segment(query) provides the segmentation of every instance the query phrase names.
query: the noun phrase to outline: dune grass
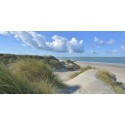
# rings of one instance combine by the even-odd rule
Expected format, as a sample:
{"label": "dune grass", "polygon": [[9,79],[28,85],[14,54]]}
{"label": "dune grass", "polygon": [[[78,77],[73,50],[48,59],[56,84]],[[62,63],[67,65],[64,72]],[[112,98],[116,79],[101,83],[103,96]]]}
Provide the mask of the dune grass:
{"label": "dune grass", "polygon": [[97,74],[97,78],[98,78],[109,85],[114,89],[114,91],[120,94],[125,94],[125,90],[123,89],[121,85],[123,84],[118,82],[117,83],[115,75],[103,70],[98,70],[96,76]]}
{"label": "dune grass", "polygon": [[12,72],[18,76],[24,78],[22,79],[26,79],[30,82],[39,82],[44,81],[48,83],[48,84],[52,84],[58,87],[59,85],[59,87],[63,87],[64,85],[54,74],[52,71],[52,68],[46,63],[40,60],[36,59],[22,59],[24,60],[19,60],[15,63],[11,64],[10,67],[11,72]]}
{"label": "dune grass", "polygon": [[25,78],[30,81],[33,82],[33,81],[37,82],[41,80],[46,80],[49,76],[49,80],[51,78],[53,74],[52,73],[51,68],[45,63],[39,60],[33,59],[21,59],[23,60],[18,60],[17,62],[10,65],[10,68],[11,72],[12,72],[17,75],[21,77]]}
{"label": "dune grass", "polygon": [[94,69],[96,68],[89,66],[85,66],[87,67],[81,67],[79,72],[77,72],[71,75],[70,79],[71,77],[71,79],[74,78],[80,74],[90,69]]}
{"label": "dune grass", "polygon": [[38,83],[30,82],[25,79],[21,78],[22,77],[17,76],[9,71],[4,65],[0,65],[0,93],[3,94],[50,94],[55,93],[56,89],[56,87],[55,87],[51,84],[46,83],[44,80],[44,82],[42,81]]}
{"label": "dune grass", "polygon": [[21,59],[11,64],[7,67],[3,64],[0,64],[0,93],[15,94],[49,94],[56,93],[60,91],[66,87],[53,73],[50,66],[44,62],[38,59]]}

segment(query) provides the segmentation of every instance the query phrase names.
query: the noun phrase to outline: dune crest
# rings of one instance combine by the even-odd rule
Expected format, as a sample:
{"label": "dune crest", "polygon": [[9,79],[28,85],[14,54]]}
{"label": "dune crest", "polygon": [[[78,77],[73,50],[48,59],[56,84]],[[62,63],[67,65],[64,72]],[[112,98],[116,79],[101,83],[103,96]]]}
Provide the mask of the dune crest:
{"label": "dune crest", "polygon": [[88,70],[82,73],[76,77],[72,79],[65,82],[67,85],[71,86],[75,85],[79,85],[81,87],[75,92],[74,93],[82,94],[83,93],[88,94],[86,93],[91,94],[95,94],[93,93],[98,94],[103,94],[101,93],[110,94],[114,94],[116,93],[110,86],[98,79],[97,80],[96,74],[96,70],[91,69],[89,70]]}

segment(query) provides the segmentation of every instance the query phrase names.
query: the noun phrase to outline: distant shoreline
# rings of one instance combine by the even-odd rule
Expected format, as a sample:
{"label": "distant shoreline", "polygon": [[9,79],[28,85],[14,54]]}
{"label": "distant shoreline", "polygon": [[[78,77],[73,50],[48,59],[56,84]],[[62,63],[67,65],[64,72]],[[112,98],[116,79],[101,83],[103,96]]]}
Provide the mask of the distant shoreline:
{"label": "distant shoreline", "polygon": [[114,64],[112,65],[116,64],[120,65],[125,64],[125,57],[68,57],[70,58],[66,57],[61,57],[63,58],[56,58],[60,60],[60,61],[71,60],[75,62],[80,61],[80,62],[91,63],[99,63],[110,64]]}
{"label": "distant shoreline", "polygon": [[94,62],[80,61],[74,61],[77,63],[81,62],[79,63],[89,64],[87,65],[91,64],[96,65],[100,65],[101,67],[101,65],[105,66],[118,67],[122,68],[123,66],[125,69],[125,64],[121,63],[112,63],[106,62],[108,63],[102,62]]}

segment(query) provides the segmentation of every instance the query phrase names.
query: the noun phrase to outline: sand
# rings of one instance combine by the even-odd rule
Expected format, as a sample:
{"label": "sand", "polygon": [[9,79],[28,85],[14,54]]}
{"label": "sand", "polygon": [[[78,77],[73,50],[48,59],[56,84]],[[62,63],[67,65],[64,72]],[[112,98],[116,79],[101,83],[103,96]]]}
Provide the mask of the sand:
{"label": "sand", "polygon": [[115,92],[110,86],[101,81],[102,80],[97,79],[96,74],[96,70],[89,70],[85,71],[84,73],[82,73],[76,77],[72,79],[67,81],[66,84],[69,85],[73,86],[77,85],[81,87],[75,92],[73,93],[77,93],[81,94],[79,93],[83,94],[81,93],[88,94],[114,94]]}
{"label": "sand", "polygon": [[99,69],[108,71],[116,75],[117,81],[120,82],[124,83],[125,85],[125,64],[114,64],[100,63],[91,63],[79,62],[75,62],[82,67],[89,65]]}
{"label": "sand", "polygon": [[[56,75],[63,81],[64,81],[65,84],[69,86],[79,86],[79,90],[78,88],[75,92],[72,93],[76,93],[80,94],[85,93],[85,94],[90,93],[90,94],[94,93],[99,94],[97,93],[101,94],[103,93],[110,94],[114,94],[115,92],[112,87],[111,87],[105,83],[98,79],[97,80],[96,74],[96,70],[88,70],[83,73],[82,73],[76,77],[72,79],[70,79],[70,76],[74,73],[79,71],[75,71],[59,72],[55,72]],[[115,64],[98,63],[91,63],[79,62],[75,62],[82,67],[84,67],[88,65],[92,66],[98,69],[105,70],[111,72],[116,75],[117,81],[119,82],[123,82],[121,83],[125,84],[125,65]]]}

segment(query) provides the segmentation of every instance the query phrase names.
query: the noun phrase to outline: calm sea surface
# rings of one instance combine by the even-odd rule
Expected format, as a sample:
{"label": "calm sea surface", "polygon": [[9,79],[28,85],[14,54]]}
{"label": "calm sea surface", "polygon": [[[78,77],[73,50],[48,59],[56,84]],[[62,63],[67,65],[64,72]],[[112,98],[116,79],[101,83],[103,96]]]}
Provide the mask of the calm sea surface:
{"label": "calm sea surface", "polygon": [[77,61],[90,62],[95,62],[108,63],[112,63],[125,64],[125,57],[58,57],[58,59],[63,60],[68,60],[69,59],[73,61]]}

